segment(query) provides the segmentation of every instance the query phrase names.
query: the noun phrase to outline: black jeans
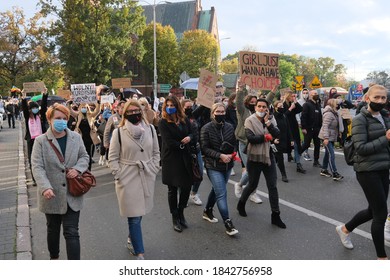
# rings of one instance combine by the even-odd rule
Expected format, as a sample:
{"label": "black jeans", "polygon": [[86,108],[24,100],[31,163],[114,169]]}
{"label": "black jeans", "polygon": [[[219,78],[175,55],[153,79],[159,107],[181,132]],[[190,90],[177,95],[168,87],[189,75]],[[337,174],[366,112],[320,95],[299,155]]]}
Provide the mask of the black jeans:
{"label": "black jeans", "polygon": [[305,134],[304,135],[304,142],[302,146],[302,150],[301,155],[302,153],[302,152],[307,150],[310,146],[311,141],[313,140],[314,144],[314,161],[318,161],[319,160],[320,148],[320,140],[318,136],[320,131],[320,128],[315,128],[311,129],[307,129],[307,133]]}
{"label": "black jeans", "polygon": [[88,139],[83,139],[83,142],[86,150],[89,156],[89,163],[88,170],[91,170],[93,153],[93,149],[94,145],[91,139],[90,138]]}
{"label": "black jeans", "polygon": [[387,208],[387,199],[389,191],[389,170],[382,170],[384,171],[361,172],[356,172],[357,179],[363,190],[369,205],[368,208],[359,212],[347,223],[345,225],[348,231],[352,232],[358,226],[372,219],[371,229],[371,233],[378,258],[383,258],[387,256],[385,251],[384,242],[384,227],[386,220],[388,211]]}
{"label": "black jeans", "polygon": [[13,114],[8,114],[7,116],[8,120],[9,128],[11,128],[11,121],[12,123],[12,127],[15,128],[15,115]]}
{"label": "black jeans", "polygon": [[282,175],[282,176],[286,176],[286,172],[284,162],[284,153],[279,151],[274,154],[275,156],[275,160],[276,158],[277,165]]}
{"label": "black jeans", "polygon": [[263,171],[265,178],[268,191],[271,210],[278,212],[279,210],[279,200],[277,186],[277,176],[275,160],[272,154],[271,157],[271,165],[269,166],[266,164],[252,161],[248,159],[247,164],[247,169],[249,180],[247,187],[244,188],[240,200],[245,203],[252,192],[257,188],[261,173]]}
{"label": "black jeans", "polygon": [[58,214],[46,214],[47,228],[47,240],[48,248],[50,255],[50,259],[55,259],[59,257],[60,247],[60,237],[61,223],[63,227],[63,234],[66,241],[66,245],[67,255],[68,260],[80,260],[80,252],[79,229],[79,221],[80,211],[76,212],[74,211],[68,206],[67,213],[62,215]]}
{"label": "black jeans", "polygon": [[[183,210],[187,205],[190,193],[191,187],[191,185],[187,186],[178,187],[172,186],[168,186],[168,200],[170,211],[173,214],[177,214],[179,210]],[[179,194],[179,202],[178,199],[178,192]]]}

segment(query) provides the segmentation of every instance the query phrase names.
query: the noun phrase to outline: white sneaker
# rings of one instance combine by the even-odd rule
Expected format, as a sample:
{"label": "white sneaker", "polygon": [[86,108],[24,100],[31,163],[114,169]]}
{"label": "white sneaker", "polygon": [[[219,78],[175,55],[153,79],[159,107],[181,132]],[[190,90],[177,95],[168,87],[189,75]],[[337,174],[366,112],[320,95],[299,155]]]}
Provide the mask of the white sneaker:
{"label": "white sneaker", "polygon": [[384,235],[385,240],[389,242],[390,242],[390,216],[388,216],[385,224]]}
{"label": "white sneaker", "polygon": [[350,234],[347,234],[342,231],[342,225],[340,225],[336,227],[336,232],[337,232],[344,247],[348,249],[353,249],[353,245],[350,238]]}
{"label": "white sneaker", "polygon": [[201,199],[200,199],[198,194],[193,195],[191,194],[190,193],[190,198],[191,200],[194,204],[199,206],[203,204],[202,203]]}
{"label": "white sneaker", "polygon": [[102,166],[103,166],[104,162],[104,156],[100,156],[100,158],[98,164]]}
{"label": "white sneaker", "polygon": [[242,187],[239,183],[235,183],[234,186],[234,192],[236,197],[239,198],[241,197],[242,192],[243,188]]}
{"label": "white sneaker", "polygon": [[[110,161],[106,160],[105,159],[106,167],[109,167],[109,162]],[[103,165],[104,165],[104,164],[103,163]]]}
{"label": "white sneaker", "polygon": [[259,195],[255,192],[254,192],[249,196],[251,197],[249,197],[251,201],[257,204],[261,204],[263,202]]}
{"label": "white sneaker", "polygon": [[233,168],[231,171],[231,175],[230,173],[231,176],[235,176],[236,174]]}

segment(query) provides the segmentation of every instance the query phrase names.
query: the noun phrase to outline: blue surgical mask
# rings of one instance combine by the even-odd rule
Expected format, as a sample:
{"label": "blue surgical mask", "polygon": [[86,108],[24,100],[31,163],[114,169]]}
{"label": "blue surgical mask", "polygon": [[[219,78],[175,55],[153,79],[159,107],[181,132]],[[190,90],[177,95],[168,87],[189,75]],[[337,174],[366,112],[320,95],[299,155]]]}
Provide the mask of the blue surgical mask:
{"label": "blue surgical mask", "polygon": [[65,130],[67,127],[67,121],[65,120],[55,119],[53,123],[53,127],[57,132],[61,132]]}
{"label": "blue surgical mask", "polygon": [[169,115],[173,114],[177,112],[177,109],[175,107],[169,108],[171,107],[166,107],[166,111]]}
{"label": "blue surgical mask", "polygon": [[32,108],[31,110],[33,114],[37,114],[39,111],[39,109],[37,108]]}
{"label": "blue surgical mask", "polygon": [[81,108],[81,112],[84,114],[87,113],[87,108]]}

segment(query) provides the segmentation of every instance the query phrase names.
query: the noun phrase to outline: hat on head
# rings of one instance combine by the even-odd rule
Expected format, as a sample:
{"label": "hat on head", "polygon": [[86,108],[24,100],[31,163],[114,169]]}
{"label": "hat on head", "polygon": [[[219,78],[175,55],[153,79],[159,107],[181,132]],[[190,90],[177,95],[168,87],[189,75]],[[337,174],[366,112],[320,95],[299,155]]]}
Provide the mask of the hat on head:
{"label": "hat on head", "polygon": [[33,101],[31,101],[28,106],[29,106],[29,109],[35,108],[39,108],[39,104],[37,102]]}
{"label": "hat on head", "polygon": [[340,95],[342,94],[335,93],[337,94],[334,94],[332,98],[335,99],[342,96]]}

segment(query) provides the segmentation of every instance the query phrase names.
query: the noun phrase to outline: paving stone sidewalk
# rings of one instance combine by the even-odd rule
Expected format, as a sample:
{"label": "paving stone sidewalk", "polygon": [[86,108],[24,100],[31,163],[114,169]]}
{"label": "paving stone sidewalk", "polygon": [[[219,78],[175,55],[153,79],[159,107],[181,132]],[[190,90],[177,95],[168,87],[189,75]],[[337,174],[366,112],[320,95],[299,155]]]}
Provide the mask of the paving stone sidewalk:
{"label": "paving stone sidewalk", "polygon": [[0,132],[0,260],[32,260],[31,245],[30,220],[26,179],[26,169],[25,165],[24,142],[22,128],[23,123],[17,120],[15,129],[9,128],[6,124]]}

